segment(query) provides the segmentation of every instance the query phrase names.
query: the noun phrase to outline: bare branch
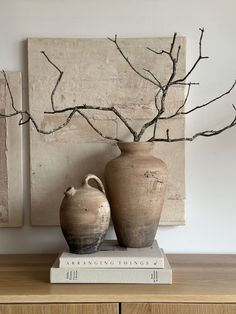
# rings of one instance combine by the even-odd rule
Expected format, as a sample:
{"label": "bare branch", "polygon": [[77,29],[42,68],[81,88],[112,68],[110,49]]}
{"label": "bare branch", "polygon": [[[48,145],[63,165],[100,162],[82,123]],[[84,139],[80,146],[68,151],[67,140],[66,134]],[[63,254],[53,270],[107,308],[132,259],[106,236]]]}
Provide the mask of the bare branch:
{"label": "bare branch", "polygon": [[169,142],[170,140],[169,133],[169,129],[167,129],[166,132],[167,141]]}
{"label": "bare branch", "polygon": [[[32,116],[28,111],[20,111],[10,114],[0,114],[0,118],[6,118],[15,116],[19,115],[20,116],[19,125],[23,125],[29,122],[29,121],[33,121],[32,122],[38,132],[42,134],[51,134],[59,130],[65,126],[69,123],[76,110],[69,115],[64,123],[53,129],[49,131],[42,130],[37,124],[35,120]],[[26,118],[26,120],[23,120],[25,114]]]}
{"label": "bare branch", "polygon": [[129,124],[128,122],[119,112],[114,106],[110,107],[106,107],[94,106],[84,104],[84,105],[79,106],[71,107],[64,108],[60,110],[50,111],[46,111],[43,113],[48,114],[52,114],[63,113],[68,111],[72,111],[75,107],[78,110],[95,110],[106,111],[110,111],[112,112],[121,120],[131,133],[133,135],[134,139],[136,138],[137,134]]}
{"label": "bare branch", "polygon": [[194,85],[200,85],[200,83],[198,82],[180,82],[175,84],[176,85],[181,85],[185,86]]}
{"label": "bare branch", "polygon": [[172,56],[172,54],[175,44],[177,33],[175,32],[173,36],[173,38],[170,49],[170,53]]}
{"label": "bare branch", "polygon": [[180,111],[186,104],[190,93],[191,85],[192,87],[191,81],[188,86],[187,94],[186,94],[183,104],[177,109],[175,113],[169,116],[165,117],[160,117],[161,120],[165,120],[173,118],[181,114]]}
{"label": "bare branch", "polygon": [[[160,110],[157,115],[151,120],[147,122],[142,126],[140,131],[137,136],[137,140],[138,139],[137,141],[140,141],[141,138],[146,130],[155,123],[156,124],[160,114]],[[156,132],[156,126],[155,124],[155,128],[154,132]]]}
{"label": "bare branch", "polygon": [[63,75],[63,71],[60,70],[58,66],[54,65],[56,64],[52,62],[44,51],[41,51],[41,52],[45,57],[50,64],[59,72],[59,75],[55,85],[51,93],[51,102],[52,110],[55,111],[54,98],[55,93],[59,84],[61,80]]}
{"label": "bare branch", "polygon": [[[189,114],[195,111],[211,104],[229,94],[236,85],[236,80],[233,84],[230,89],[211,100],[201,105],[195,107],[187,111],[181,111],[187,103],[192,85],[197,85],[200,83],[192,82],[186,82],[186,80],[194,70],[200,61],[209,57],[202,56],[202,42],[204,31],[204,29],[200,29],[199,48],[199,53],[198,57],[188,72],[183,78],[175,79],[177,69],[177,65],[180,55],[181,47],[179,45],[175,56],[176,34],[175,32],[169,50],[162,50],[159,52],[153,49],[147,47],[148,50],[158,55],[166,55],[169,57],[172,64],[172,69],[167,82],[165,85],[160,82],[157,77],[151,69],[142,69],[149,74],[147,76],[138,70],[129,60],[122,50],[117,40],[117,35],[114,39],[108,38],[112,43],[114,43],[118,51],[132,70],[134,72],[140,77],[155,86],[156,86],[157,90],[154,97],[154,101],[157,112],[153,118],[142,126],[138,133],[133,129],[125,117],[117,110],[115,106],[109,107],[93,106],[84,104],[70,107],[66,107],[62,109],[56,109],[55,104],[54,97],[63,76],[63,72],[47,55],[43,50],[41,52],[49,63],[60,73],[53,88],[51,94],[51,111],[45,111],[44,114],[68,114],[63,123],[50,130],[42,130],[32,115],[27,111],[20,111],[15,107],[13,98],[6,74],[3,70],[3,73],[11,100],[11,105],[13,112],[4,114],[0,114],[0,118],[6,118],[20,115],[19,125],[23,125],[32,122],[38,133],[47,134],[51,134],[63,128],[68,125],[75,114],[78,113],[81,117],[85,119],[92,129],[103,138],[111,140],[120,141],[118,138],[114,138],[103,134],[92,122],[93,119],[89,118],[84,110],[90,110],[109,111],[114,113],[119,120],[123,123],[133,136],[133,140],[136,142],[140,141],[144,133],[149,127],[154,125],[153,130],[153,136],[148,141],[170,142],[191,141],[198,137],[208,137],[217,135],[236,125],[236,115],[232,122],[221,129],[198,132],[191,137],[171,138],[169,128],[166,129],[166,137],[160,138],[156,137],[157,126],[159,120],[175,118],[176,116]],[[188,86],[188,90],[183,102],[175,112],[169,116],[164,116],[166,109],[166,100],[169,90],[169,88],[174,85],[179,85]],[[232,104],[234,111],[236,111],[236,107]]]}
{"label": "bare branch", "polygon": [[[34,126],[38,133],[40,133],[46,135],[52,134],[67,126],[70,122],[72,118],[75,114],[76,112],[80,114],[86,120],[96,133],[97,133],[102,137],[106,139],[118,141],[121,141],[117,138],[111,138],[113,137],[103,135],[91,122],[86,115],[82,113],[79,109],[75,107],[70,113],[64,122],[58,126],[50,130],[44,130],[40,128],[35,120],[32,116],[28,111],[20,111],[10,114],[0,114],[0,118],[5,118],[20,115],[21,117],[19,121],[19,125],[23,125],[28,123],[30,121],[32,122]],[[24,119],[25,114],[26,115],[26,119],[24,121]]]}
{"label": "bare branch", "polygon": [[141,127],[140,131],[137,136],[137,141],[141,141],[140,140],[147,129],[154,124],[154,128],[153,135],[155,137],[157,125],[158,118],[159,119],[165,111],[165,100],[167,95],[168,89],[164,88],[166,89],[162,90],[161,103],[161,105],[160,109],[158,108],[157,103],[157,97],[159,93],[159,90],[157,93],[155,97],[155,103],[157,110],[157,114],[154,118],[147,122]]}
{"label": "bare branch", "polygon": [[186,104],[190,93],[190,90],[192,85],[191,82],[188,86],[187,92],[183,103],[177,110],[175,115],[177,115],[180,111]]}
{"label": "bare branch", "polygon": [[[59,67],[56,65],[51,60],[44,51],[40,51],[45,57],[50,64],[59,72],[59,76],[51,94],[51,100],[52,112],[44,112],[48,114],[65,112],[68,111],[72,111],[72,113],[74,109],[82,116],[83,116],[94,130],[103,137],[108,138],[108,137],[103,136],[101,132],[93,126],[88,117],[81,112],[80,109],[95,109],[95,108],[87,106],[88,105],[69,107],[71,108],[64,108],[61,112],[60,110],[56,110],[54,104],[54,96],[58,86],[61,80],[63,75],[63,71],[61,71]],[[133,135],[135,138],[136,133],[131,127],[128,123],[126,119],[113,107],[110,111],[113,111],[126,126]],[[97,107],[96,110],[105,110],[101,108],[103,107]],[[109,138],[112,139],[114,138]]]}
{"label": "bare branch", "polygon": [[[146,49],[154,53],[155,54],[160,55],[164,54],[168,55],[173,61],[174,58],[172,52],[173,54],[173,50],[175,45],[177,33],[174,33],[171,44],[170,49],[169,51],[165,50],[162,50],[158,52],[158,51],[149,47],[146,47]],[[178,48],[176,60],[178,62],[179,55],[181,47],[180,45]]]}
{"label": "bare branch", "polygon": [[108,36],[108,40],[109,40],[115,44],[116,46],[116,47],[121,55],[133,71],[142,78],[147,81],[148,81],[154,85],[159,87],[158,83],[155,81],[147,77],[138,71],[129,60],[127,56],[125,56],[125,55],[121,49],[117,41],[117,35],[115,35],[115,39],[109,38]]}
{"label": "bare branch", "polygon": [[111,108],[111,111],[121,120],[131,133],[133,135],[134,139],[134,141],[136,141],[137,135],[137,134],[129,124],[125,118],[118,112],[116,108],[112,107],[109,108],[109,109]]}
{"label": "bare branch", "polygon": [[181,46],[179,45],[177,52],[176,61],[177,64],[179,60],[180,50],[181,50]]}
{"label": "bare branch", "polygon": [[204,28],[201,28],[199,29],[201,33],[200,32],[199,47],[199,55],[197,59],[193,65],[188,72],[183,78],[179,79],[176,80],[171,83],[172,85],[177,84],[181,82],[184,82],[190,75],[198,64],[202,59],[206,59],[210,57],[206,56],[202,56],[202,41],[204,32]]}
{"label": "bare branch", "polygon": [[153,135],[153,139],[156,138],[157,124],[157,120],[158,122],[157,116],[154,122]]}
{"label": "bare branch", "polygon": [[190,93],[190,89],[192,85],[191,81],[188,86],[188,89],[184,102],[178,109],[175,113],[169,116],[162,116],[162,114],[165,110],[165,108],[163,109],[163,104],[165,105],[165,98],[162,97],[161,101],[163,103],[160,110],[158,112],[156,116],[152,119],[143,125],[138,135],[139,141],[143,135],[148,128],[154,124],[154,130],[152,139],[155,138],[157,120],[167,120],[176,117],[180,115],[185,115],[194,112],[194,111],[202,108],[222,98],[228,94],[232,91],[236,84],[236,79],[233,84],[230,88],[230,89],[218,96],[204,104],[197,106],[190,110],[185,112],[186,111],[181,112],[180,110],[184,107],[187,102]]}
{"label": "bare branch", "polygon": [[[149,50],[154,53],[158,55],[164,54],[168,55],[172,63],[172,72],[170,76],[166,85],[162,85],[155,75],[152,71],[148,69],[144,69],[144,72],[145,71],[151,75],[155,82],[155,84],[159,89],[155,97],[155,104],[157,111],[157,115],[150,121],[149,121],[143,125],[140,131],[134,139],[135,141],[139,141],[147,128],[154,124],[154,135],[155,137],[157,122],[158,120],[162,115],[165,111],[165,103],[166,97],[168,93],[169,88],[176,74],[176,67],[178,60],[181,47],[180,46],[178,47],[177,56],[175,59],[173,56],[173,50],[175,45],[177,33],[174,33],[172,41],[170,47],[170,51],[162,50],[159,53],[155,50],[148,47],[146,48]],[[117,41],[117,36],[115,36],[115,39],[107,38],[115,44],[118,50],[122,56],[133,70],[135,71],[135,73],[145,79],[147,79],[147,77],[143,77],[143,74],[136,70],[125,55],[124,54],[119,45]],[[160,99],[161,106],[162,107],[158,108],[157,101],[158,93],[159,95],[160,89],[162,92],[161,101]],[[153,84],[153,80],[151,80],[152,82]],[[149,77],[148,80],[150,80]]]}
{"label": "bare branch", "polygon": [[190,110],[185,112],[181,112],[180,114],[185,115],[191,113],[196,110],[199,109],[200,109],[218,100],[222,98],[231,92],[233,88],[234,88],[236,84],[236,79],[233,84],[230,88],[230,89],[220,95],[209,101],[201,105],[197,106]]}
{"label": "bare branch", "polygon": [[140,139],[146,130],[148,128],[152,125],[154,124],[153,133],[153,138],[157,137],[156,136],[157,123],[159,119],[161,119],[162,116],[165,111],[165,103],[168,92],[171,85],[176,75],[176,68],[179,58],[179,57],[181,46],[178,47],[176,59],[173,55],[173,50],[175,46],[176,39],[177,33],[174,33],[173,37],[169,51],[163,50],[159,52],[153,49],[147,47],[147,49],[154,53],[158,55],[166,54],[170,59],[172,63],[172,71],[170,76],[166,84],[162,86],[162,91],[163,91],[161,99],[161,105],[160,109],[158,108],[157,103],[157,96],[155,96],[155,105],[157,109],[157,115],[150,121],[143,125],[138,135]]}
{"label": "bare branch", "polygon": [[[215,130],[204,131],[196,133],[191,137],[174,138],[170,139],[168,135],[166,138],[161,138],[153,139],[153,137],[148,140],[148,142],[173,142],[188,141],[192,141],[198,137],[209,137],[217,135],[235,126],[236,124],[236,116],[235,116],[232,122],[221,129]],[[167,131],[166,132],[167,134]]]}
{"label": "bare branch", "polygon": [[114,140],[119,142],[120,140],[118,138],[114,138],[109,136],[106,136],[92,124],[88,117],[84,114],[81,110],[77,109],[77,112],[85,119],[95,132],[99,134],[102,137],[109,140]]}
{"label": "bare branch", "polygon": [[178,63],[181,46],[178,47],[176,59],[173,55],[173,50],[175,46],[177,33],[174,33],[170,47],[170,51],[162,50],[159,52],[151,48],[147,47],[148,50],[158,55],[166,54],[170,59],[172,63],[172,72],[169,78],[167,83],[164,86],[163,84],[163,89],[166,89],[168,92],[168,89],[172,82],[176,74],[176,67],[177,63]]}
{"label": "bare branch", "polygon": [[76,112],[76,109],[74,109],[69,115],[66,119],[65,122],[55,128],[48,131],[47,131],[40,129],[33,117],[28,113],[29,117],[29,122],[30,120],[33,124],[38,133],[44,134],[47,135],[54,133],[58,131],[63,128],[69,124],[72,118]]}
{"label": "bare branch", "polygon": [[150,70],[143,68],[143,70],[147,72],[155,79],[158,84],[158,86],[160,89],[164,89],[163,88],[161,83],[157,78]]}
{"label": "bare branch", "polygon": [[60,69],[56,64],[52,62],[45,52],[46,51],[41,51],[41,52],[45,57],[50,64],[60,73],[63,73]]}
{"label": "bare branch", "polygon": [[204,28],[199,28],[199,29],[201,33],[200,33],[199,48],[199,57],[203,58],[202,57],[202,41],[204,32]]}
{"label": "bare branch", "polygon": [[161,87],[157,92],[155,96],[154,103],[155,101],[155,106],[158,112],[160,111],[158,110],[160,110],[158,106],[157,101],[159,95],[162,90]]}
{"label": "bare branch", "polygon": [[[18,124],[22,126],[22,125],[26,124],[30,121],[32,122],[37,132],[43,134],[48,135],[58,131],[68,125],[70,122],[75,113],[78,112],[89,124],[98,134],[104,138],[111,140],[119,141],[119,139],[103,135],[91,122],[86,115],[81,112],[77,106],[69,108],[66,108],[66,110],[62,110],[62,112],[70,111],[69,115],[68,116],[64,122],[58,126],[50,130],[44,130],[40,128],[35,120],[31,114],[27,111],[20,111],[16,109],[14,105],[14,101],[11,90],[7,78],[6,74],[3,70],[4,79],[5,79],[8,90],[11,97],[11,105],[15,112],[14,113],[6,114],[1,114],[0,112],[0,118],[6,118],[15,116],[19,115],[20,119]],[[112,111],[116,113],[116,114],[123,122],[127,124],[127,128],[129,126],[127,122],[118,111],[117,111],[114,107]],[[51,61],[44,52],[42,52],[50,63],[57,69],[62,73],[59,68],[55,65]],[[52,100],[55,91],[57,87],[60,82],[60,76],[54,89],[52,95]],[[49,113],[55,114],[58,113],[53,106],[53,100],[52,103],[52,107],[53,111]],[[84,106],[83,104],[82,109],[87,109],[85,104]],[[135,135],[135,132],[130,128],[133,132]],[[26,115],[26,119],[24,119],[25,117]]]}
{"label": "bare branch", "polygon": [[169,116],[165,117],[160,117],[160,119],[165,120],[173,118],[179,115],[186,115],[191,113],[197,110],[207,106],[216,101],[222,98],[228,94],[232,91],[236,84],[236,80],[235,80],[232,86],[227,91],[223,93],[211,100],[201,105],[195,107],[187,111],[180,112],[180,110],[184,107],[186,103],[190,92],[190,88],[192,85],[190,82],[190,86],[189,84],[188,89],[183,105],[181,105],[175,113]]}
{"label": "bare branch", "polygon": [[[157,99],[159,95],[159,93],[163,90],[159,89],[156,94],[155,97],[155,106],[157,110],[157,114],[155,118],[155,121],[152,123],[154,123],[153,134],[153,138],[155,138],[156,137],[157,123],[160,113],[160,110],[157,103]],[[145,132],[145,129],[144,130]]]}
{"label": "bare branch", "polygon": [[16,107],[15,106],[13,97],[9,84],[6,73],[3,69],[2,72],[6,83],[7,89],[8,91],[10,96],[12,109],[17,113],[18,111]]}
{"label": "bare branch", "polygon": [[0,118],[7,118],[11,117],[16,116],[20,113],[18,112],[13,112],[15,113],[5,114],[1,114],[0,112]]}
{"label": "bare branch", "polygon": [[150,48],[151,47],[146,47],[146,49],[152,52],[157,55],[160,55],[165,54],[169,56],[170,54],[171,53],[165,50],[163,50],[159,51],[159,52],[154,49]]}

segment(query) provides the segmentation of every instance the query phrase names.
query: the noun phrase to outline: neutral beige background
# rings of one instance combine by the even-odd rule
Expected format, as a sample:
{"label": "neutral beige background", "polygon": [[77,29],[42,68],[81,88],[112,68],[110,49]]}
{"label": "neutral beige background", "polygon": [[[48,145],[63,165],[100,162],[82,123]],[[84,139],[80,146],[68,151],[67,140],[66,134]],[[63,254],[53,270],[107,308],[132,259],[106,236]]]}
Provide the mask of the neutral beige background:
{"label": "neutral beige background", "polygon": [[[116,33],[121,37],[145,37],[170,36],[174,31],[178,31],[179,35],[187,37],[187,66],[192,63],[197,54],[198,28],[203,26],[207,29],[203,46],[205,53],[212,57],[207,61],[203,61],[194,74],[192,79],[202,81],[201,85],[193,90],[189,104],[189,108],[227,89],[236,77],[236,44],[235,37],[236,21],[235,17],[236,5],[235,0],[201,0],[197,1],[189,0],[128,0],[86,0],[56,1],[0,0],[1,9],[0,14],[0,44],[1,52],[0,67],[9,70],[22,70],[26,80],[26,37],[100,37],[111,36]],[[235,227],[236,215],[235,207],[236,201],[236,166],[235,162],[236,152],[235,138],[236,128],[212,139],[199,139],[194,143],[186,143],[186,226],[176,227],[164,227],[159,230],[158,237],[160,245],[168,252],[236,252],[236,231]],[[25,225],[23,229],[8,229],[0,230],[0,252],[41,252],[58,251],[64,244],[60,230],[56,228],[33,228],[29,226],[29,170],[25,167],[26,177],[24,187]],[[191,135],[194,131],[220,127],[232,118],[232,111],[231,104],[236,102],[236,90],[224,100],[214,105],[200,113],[192,116],[187,121],[187,132]],[[28,142],[27,133],[24,129],[24,144],[26,149]],[[24,154],[25,166],[30,162]]]}
{"label": "neutral beige background", "polygon": [[[39,51],[45,51],[50,58],[64,73],[61,81],[54,96],[54,105],[57,110],[73,105],[85,104],[106,107],[114,106],[129,122],[135,131],[139,131],[144,123],[153,119],[157,112],[154,102],[156,91],[150,83],[142,79],[130,69],[113,44],[106,39],[44,39],[30,38],[28,42],[28,60],[29,106],[30,110],[41,129],[50,130],[63,123],[69,114],[44,115],[44,111],[51,110],[50,99],[50,94],[58,77],[58,73],[47,61]],[[59,210],[63,192],[68,186],[80,186],[83,177],[88,173],[93,173],[102,179],[105,166],[108,161],[114,158],[120,153],[114,141],[106,140],[93,131],[85,119],[76,114],[67,126],[58,132],[48,135],[43,135],[36,132],[35,127],[31,124],[30,133],[30,141],[31,221],[34,226],[40,225],[52,226],[59,225]],[[154,143],[153,155],[162,159],[168,166],[168,178],[167,191],[160,223],[166,225],[183,225],[185,221],[184,209],[185,187],[185,149],[184,142],[176,143]],[[151,69],[162,83],[167,82],[171,74],[171,63],[168,57],[156,55],[147,51],[146,47],[155,47],[155,49],[170,49],[172,38],[163,38],[134,38],[118,39],[121,46],[136,68],[143,72],[143,68]],[[94,125],[105,135],[116,137],[124,141],[132,141],[132,136],[128,130],[114,114],[89,109],[86,114]],[[185,116],[178,116],[177,118],[158,123],[157,133],[158,137],[165,137],[167,127],[171,137],[184,137],[185,125]],[[184,86],[179,85],[171,88],[166,101],[167,116],[173,114],[184,102],[185,93]],[[173,54],[177,53],[180,44],[181,48],[176,77],[185,77],[185,38],[178,36]],[[153,126],[144,133],[142,141],[149,139],[153,133]]]}

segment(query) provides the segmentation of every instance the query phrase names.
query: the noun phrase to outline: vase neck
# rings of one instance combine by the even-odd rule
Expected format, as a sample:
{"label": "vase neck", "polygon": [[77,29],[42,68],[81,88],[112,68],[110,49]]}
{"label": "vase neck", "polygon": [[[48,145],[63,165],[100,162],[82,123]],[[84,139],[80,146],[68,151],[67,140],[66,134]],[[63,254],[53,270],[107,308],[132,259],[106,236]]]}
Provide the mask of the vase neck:
{"label": "vase neck", "polygon": [[121,152],[127,154],[141,154],[143,155],[150,154],[153,148],[153,143],[147,142],[121,142],[117,144]]}

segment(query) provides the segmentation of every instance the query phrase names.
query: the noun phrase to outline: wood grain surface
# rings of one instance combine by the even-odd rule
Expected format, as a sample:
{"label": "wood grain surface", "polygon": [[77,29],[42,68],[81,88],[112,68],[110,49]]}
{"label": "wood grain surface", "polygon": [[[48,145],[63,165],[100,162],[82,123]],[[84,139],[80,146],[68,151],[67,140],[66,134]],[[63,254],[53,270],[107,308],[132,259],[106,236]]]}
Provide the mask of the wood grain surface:
{"label": "wood grain surface", "polygon": [[14,304],[0,305],[0,314],[119,314],[119,309],[118,304],[112,304],[22,304]]}
{"label": "wood grain surface", "polygon": [[126,303],[122,305],[121,309],[122,314],[236,314],[236,305],[232,304],[165,304],[143,303]]}
{"label": "wood grain surface", "polygon": [[59,302],[63,303],[90,302],[102,302],[106,303],[115,302],[160,302],[164,303],[169,302],[174,303],[179,302],[186,303],[236,303],[236,255],[167,255],[173,270],[173,285],[136,285],[126,284],[127,285],[116,284],[49,284],[49,270],[57,255],[16,255],[0,256],[0,303],[52,303]]}

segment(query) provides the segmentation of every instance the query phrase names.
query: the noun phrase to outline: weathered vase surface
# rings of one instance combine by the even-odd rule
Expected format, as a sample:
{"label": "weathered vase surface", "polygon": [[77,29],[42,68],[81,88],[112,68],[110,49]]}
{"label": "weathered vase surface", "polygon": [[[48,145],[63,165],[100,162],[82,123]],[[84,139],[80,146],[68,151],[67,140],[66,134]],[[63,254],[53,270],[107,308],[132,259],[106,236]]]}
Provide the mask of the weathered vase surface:
{"label": "weathered vase surface", "polygon": [[[73,187],[68,188],[65,192],[65,196],[60,207],[60,222],[62,231],[72,253],[83,254],[96,252],[99,248],[104,238],[109,226],[110,218],[110,207],[106,197],[103,185],[99,178],[94,175],[89,174],[84,179],[80,188],[76,189]],[[100,190],[90,186],[88,182],[90,179],[94,179],[98,185]]]}
{"label": "weathered vase surface", "polygon": [[144,247],[151,246],[154,240],[159,222],[163,206],[167,180],[167,168],[165,164],[162,160],[156,158],[151,154],[153,143],[132,143],[117,143],[121,151],[121,155],[108,163],[105,169],[105,179],[107,187],[107,194],[110,204],[113,223],[118,240],[120,246],[131,247]]}

